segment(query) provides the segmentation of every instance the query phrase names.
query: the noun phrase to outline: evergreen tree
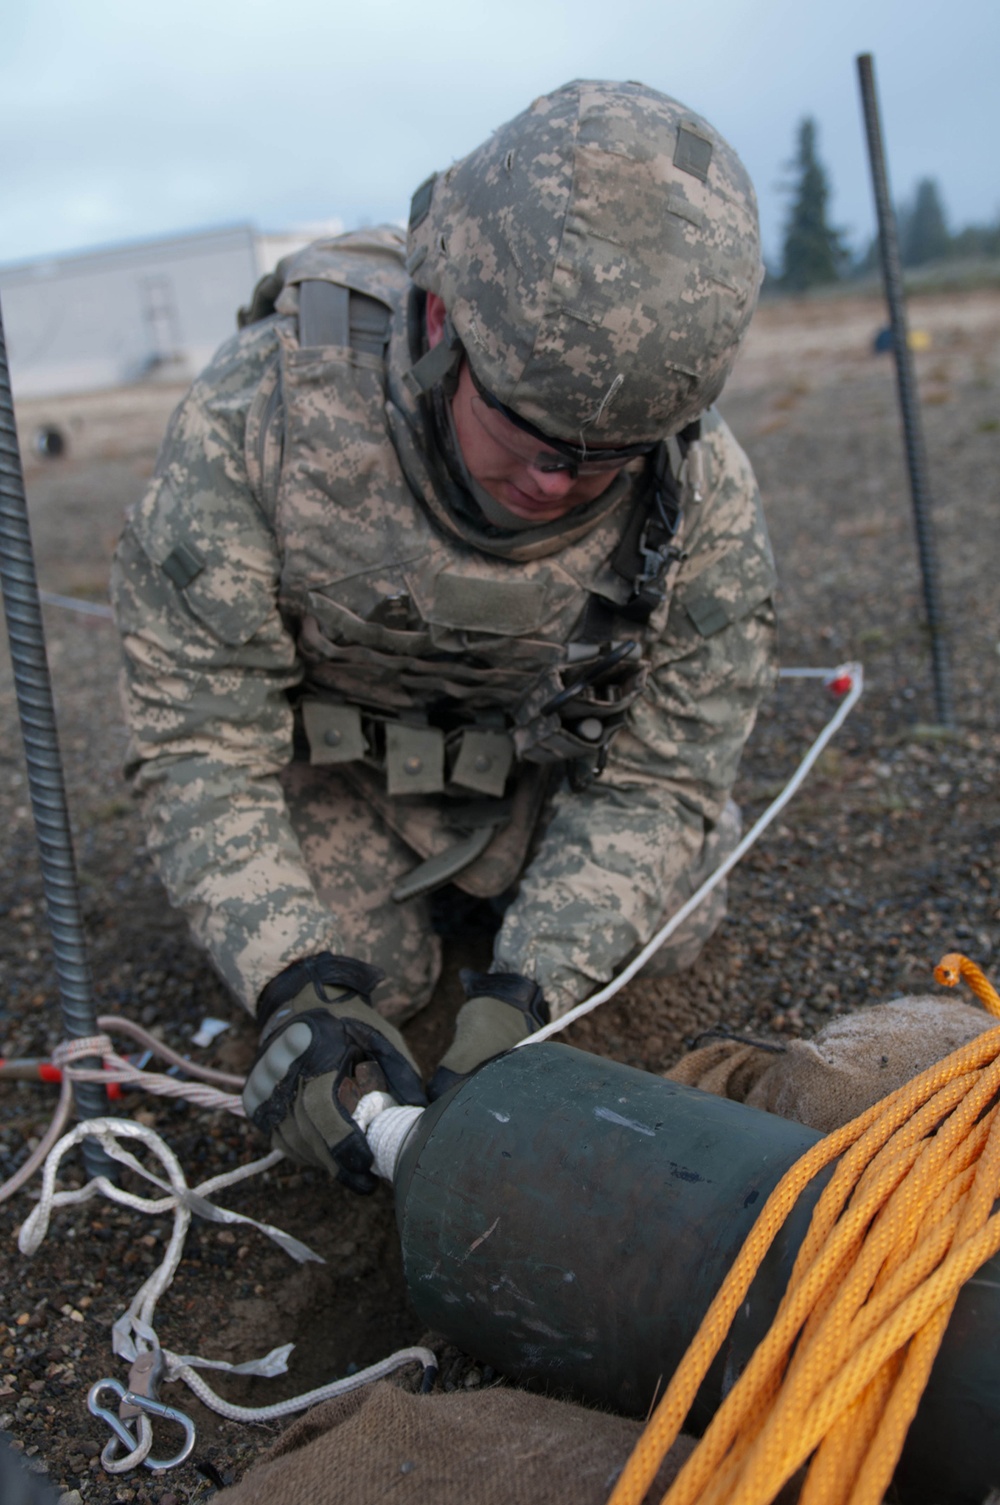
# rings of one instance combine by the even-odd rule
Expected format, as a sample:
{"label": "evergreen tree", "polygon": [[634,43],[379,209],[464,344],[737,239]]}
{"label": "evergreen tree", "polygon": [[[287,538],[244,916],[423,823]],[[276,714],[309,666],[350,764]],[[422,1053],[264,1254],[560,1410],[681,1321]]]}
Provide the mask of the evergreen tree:
{"label": "evergreen tree", "polygon": [[840,236],[827,222],[827,208],[830,191],[826,172],[816,155],[816,122],[811,118],[804,118],[799,125],[796,157],[790,166],[796,175],[792,188],[792,202],[784,236],[782,286],[791,291],[800,291],[838,280],[846,255]]}
{"label": "evergreen tree", "polygon": [[950,251],[952,255],[964,257],[989,257],[994,258],[1000,256],[1000,219],[993,225],[968,225],[951,238]]}
{"label": "evergreen tree", "polygon": [[951,242],[937,185],[934,179],[924,178],[918,185],[913,206],[906,214],[900,227],[901,258],[905,266],[919,266],[948,255],[951,248]]}

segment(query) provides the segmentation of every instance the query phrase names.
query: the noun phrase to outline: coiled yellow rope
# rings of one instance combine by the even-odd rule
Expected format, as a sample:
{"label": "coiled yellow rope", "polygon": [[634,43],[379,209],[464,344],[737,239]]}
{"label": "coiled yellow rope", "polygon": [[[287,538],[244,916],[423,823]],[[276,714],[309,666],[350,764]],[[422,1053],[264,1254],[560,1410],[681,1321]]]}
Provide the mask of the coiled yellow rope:
{"label": "coiled yellow rope", "polygon": [[[607,1505],[639,1505],[672,1443],[770,1245],[804,1188],[825,1166],[842,1157],[820,1198],[773,1324],[668,1492],[662,1505],[770,1505],[784,1484],[811,1458],[798,1505],[880,1505],[890,1481],[961,1286],[1000,1248],[1000,1213],[990,1216],[1000,1190],[1000,1027],[991,1028],[812,1147],[783,1177],[762,1211],[620,1477]],[[952,987],[963,977],[991,1013],[1000,1018],[1000,997],[973,961],[950,952],[934,971],[938,982]]]}

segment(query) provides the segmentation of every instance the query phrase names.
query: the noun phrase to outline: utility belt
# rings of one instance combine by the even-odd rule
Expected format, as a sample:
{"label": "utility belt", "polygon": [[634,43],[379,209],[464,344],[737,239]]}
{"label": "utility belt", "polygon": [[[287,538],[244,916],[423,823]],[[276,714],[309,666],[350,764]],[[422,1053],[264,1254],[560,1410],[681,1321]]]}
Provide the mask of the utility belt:
{"label": "utility belt", "polygon": [[304,695],[298,704],[301,732],[296,752],[315,765],[362,764],[383,774],[390,798],[467,792],[501,799],[515,763],[574,765],[577,780],[596,777],[606,758],[608,746],[645,685],[648,671],[635,638],[615,643],[569,645],[566,662],[541,674],[513,713],[454,711],[458,724],[448,728],[421,718],[338,702],[322,692]]}
{"label": "utility belt", "polygon": [[448,728],[326,698],[322,693],[304,695],[296,708],[296,757],[317,766],[336,768],[424,860],[394,891],[395,899],[406,899],[453,881],[470,893],[488,897],[505,891],[518,877],[553,774],[562,764],[574,788],[583,788],[601,773],[610,743],[645,684],[648,669],[634,640],[611,644],[571,644],[567,663],[541,676],[511,717],[499,711],[484,713],[476,721]]}

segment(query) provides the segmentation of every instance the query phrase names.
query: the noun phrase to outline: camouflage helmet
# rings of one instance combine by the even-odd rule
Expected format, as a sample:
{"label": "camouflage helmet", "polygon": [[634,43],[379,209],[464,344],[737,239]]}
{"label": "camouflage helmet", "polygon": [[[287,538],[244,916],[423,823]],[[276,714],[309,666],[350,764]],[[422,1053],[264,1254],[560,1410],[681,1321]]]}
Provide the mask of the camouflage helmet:
{"label": "camouflage helmet", "polygon": [[714,401],[726,380],[751,316],[762,276],[756,203],[752,184],[736,153],[710,125],[678,102],[639,83],[575,81],[539,99],[472,153],[419,187],[412,200],[407,266],[417,285],[440,296],[480,384],[500,401],[553,437],[575,443],[617,445],[650,442],[677,431]]}

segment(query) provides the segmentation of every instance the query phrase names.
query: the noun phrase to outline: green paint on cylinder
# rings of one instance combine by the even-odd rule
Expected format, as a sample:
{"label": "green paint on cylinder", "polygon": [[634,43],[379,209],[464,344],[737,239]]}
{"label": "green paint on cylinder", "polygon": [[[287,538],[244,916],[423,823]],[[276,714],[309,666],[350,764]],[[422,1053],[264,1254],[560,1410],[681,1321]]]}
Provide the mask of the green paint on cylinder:
{"label": "green paint on cylinder", "polygon": [[[786,1170],[821,1136],[805,1127],[560,1044],[547,1042],[511,1052],[486,1066],[424,1113],[403,1149],[395,1184],[405,1274],[412,1303],[425,1325],[517,1382],[629,1415],[644,1416],[675,1370],[768,1196]],[[964,1288],[907,1444],[901,1469],[908,1500],[978,1504],[1000,1477],[1000,1256]],[[808,1189],[772,1246],[692,1409],[687,1428],[700,1431],[770,1325],[826,1173]]]}

